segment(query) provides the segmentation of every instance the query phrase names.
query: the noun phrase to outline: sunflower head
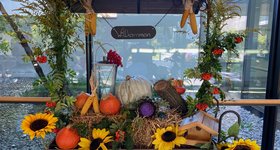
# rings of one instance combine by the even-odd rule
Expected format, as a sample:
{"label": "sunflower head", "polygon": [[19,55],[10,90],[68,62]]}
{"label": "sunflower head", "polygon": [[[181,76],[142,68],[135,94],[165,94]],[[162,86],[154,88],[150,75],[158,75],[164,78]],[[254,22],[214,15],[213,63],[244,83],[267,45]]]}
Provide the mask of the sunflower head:
{"label": "sunflower head", "polygon": [[257,141],[252,141],[249,139],[243,140],[245,139],[240,139],[236,141],[233,141],[233,143],[228,145],[228,149],[225,150],[260,150],[260,146],[255,142]]}
{"label": "sunflower head", "polygon": [[186,144],[186,140],[183,136],[185,132],[186,131],[178,131],[178,127],[177,125],[175,126],[173,125],[166,128],[158,128],[152,137],[154,139],[152,143],[155,147],[155,149],[164,150],[170,150],[174,148],[175,146],[179,146],[182,144]]}
{"label": "sunflower head", "polygon": [[41,136],[43,138],[45,137],[46,133],[51,132],[52,132],[53,129],[55,129],[55,123],[59,120],[55,117],[53,117],[53,114],[49,114],[45,113],[44,114],[40,113],[34,114],[36,115],[31,114],[27,116],[26,115],[23,121],[22,120],[21,129],[22,129],[24,134],[28,134],[29,135],[31,140],[33,140],[36,135],[37,138]]}
{"label": "sunflower head", "polygon": [[83,150],[87,149],[88,150],[94,150],[98,149],[107,150],[107,146],[106,148],[105,144],[110,142],[113,141],[112,138],[112,136],[108,136],[110,132],[105,129],[93,129],[92,134],[92,140],[89,140],[85,138],[80,138],[80,141],[78,145],[81,147],[79,149]]}

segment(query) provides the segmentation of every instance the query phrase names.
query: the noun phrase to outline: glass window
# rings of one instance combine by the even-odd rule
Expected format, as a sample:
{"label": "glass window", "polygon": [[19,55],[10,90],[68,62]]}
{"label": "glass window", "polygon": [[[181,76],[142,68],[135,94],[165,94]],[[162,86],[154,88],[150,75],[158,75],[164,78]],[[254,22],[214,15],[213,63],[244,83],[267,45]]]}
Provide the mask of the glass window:
{"label": "glass window", "polygon": [[[183,78],[183,71],[187,68],[191,68],[195,66],[197,62],[196,60],[198,56],[198,47],[195,43],[198,39],[198,37],[191,34],[189,25],[186,25],[186,29],[180,29],[179,24],[182,15],[173,14],[167,15],[156,27],[156,36],[152,39],[144,39],[120,40],[114,39],[111,35],[111,28],[110,24],[113,26],[128,26],[149,25],[153,26],[157,24],[164,15],[165,14],[117,14],[116,17],[105,19],[110,23],[108,24],[103,18],[99,18],[97,29],[97,34],[93,41],[102,42],[104,45],[105,49],[116,49],[119,54],[123,57],[123,63],[124,67],[118,69],[118,79],[124,79],[126,75],[135,76],[140,75],[150,80],[155,81],[160,79],[173,77],[178,78]],[[95,54],[96,61],[100,61],[104,54],[98,44],[94,44],[93,50]],[[199,17],[197,17],[197,21],[199,22]]]}

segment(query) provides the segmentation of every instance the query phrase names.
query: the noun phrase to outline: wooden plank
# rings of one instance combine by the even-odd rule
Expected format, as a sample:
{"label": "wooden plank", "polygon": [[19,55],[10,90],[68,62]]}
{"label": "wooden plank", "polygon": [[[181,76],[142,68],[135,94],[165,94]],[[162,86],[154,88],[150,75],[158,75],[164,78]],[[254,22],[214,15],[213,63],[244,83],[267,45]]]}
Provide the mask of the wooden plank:
{"label": "wooden plank", "polygon": [[198,123],[198,127],[199,127],[204,130],[211,134],[212,135],[217,136],[218,134],[218,132],[203,124],[202,123]]}
{"label": "wooden plank", "polygon": [[195,128],[198,124],[198,122],[191,122],[193,123],[189,123],[185,125],[179,127],[178,130],[180,131],[184,130],[188,130],[192,128]]}
{"label": "wooden plank", "polygon": [[218,119],[203,111],[198,111],[202,113],[209,118],[218,123],[220,121]]}
{"label": "wooden plank", "polygon": [[[253,106],[257,105],[264,106],[275,106],[280,105],[280,99],[243,99],[239,100],[229,100],[219,101],[220,106],[221,105],[234,106]],[[213,102],[216,104],[216,101]]]}
{"label": "wooden plank", "polygon": [[51,101],[51,98],[49,97],[0,97],[0,103],[3,102],[15,103],[13,102],[22,103],[27,103],[31,102],[34,103],[32,102],[38,103],[42,103],[46,102]]}
{"label": "wooden plank", "polygon": [[208,143],[211,141],[207,141],[197,140],[187,139],[187,143],[185,144],[190,145],[194,145],[199,144]]}
{"label": "wooden plank", "polygon": [[[220,101],[219,103],[220,105],[231,106],[253,106],[257,105],[262,106],[276,106],[280,105],[280,99],[242,99],[238,100],[228,100]],[[44,102],[51,101],[51,98],[49,97],[0,97],[0,103],[3,102],[36,102],[40,103]],[[213,102],[216,103],[216,101]]]}

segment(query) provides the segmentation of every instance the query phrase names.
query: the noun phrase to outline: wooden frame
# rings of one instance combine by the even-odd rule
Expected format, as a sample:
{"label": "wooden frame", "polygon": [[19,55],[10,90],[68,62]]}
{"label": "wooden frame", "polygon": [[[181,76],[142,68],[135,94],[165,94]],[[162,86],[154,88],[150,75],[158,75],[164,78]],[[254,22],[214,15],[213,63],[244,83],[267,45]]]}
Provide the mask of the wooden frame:
{"label": "wooden frame", "polygon": [[[221,105],[236,106],[254,106],[252,105],[257,106],[275,106],[280,105],[280,99],[241,99],[239,100],[229,100],[219,101],[220,106]],[[215,100],[214,103],[216,103]]]}
{"label": "wooden frame", "polygon": [[[228,100],[220,101],[219,103],[220,105],[233,106],[251,106],[255,105],[264,106],[280,106],[280,99],[241,99],[239,100]],[[6,102],[9,103],[41,103],[51,101],[51,98],[49,97],[0,97],[0,103]],[[215,100],[214,103],[216,103]]]}
{"label": "wooden frame", "polygon": [[51,98],[49,97],[0,97],[0,104],[2,101],[2,103],[6,102],[9,103],[42,103],[46,102],[51,101]]}

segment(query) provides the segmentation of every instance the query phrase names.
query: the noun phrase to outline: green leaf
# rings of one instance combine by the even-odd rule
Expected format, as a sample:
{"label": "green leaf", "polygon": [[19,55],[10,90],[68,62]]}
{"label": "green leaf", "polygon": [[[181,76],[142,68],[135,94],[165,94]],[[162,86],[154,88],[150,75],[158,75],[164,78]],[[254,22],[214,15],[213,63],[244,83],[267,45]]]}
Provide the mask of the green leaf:
{"label": "green leaf", "polygon": [[72,78],[76,77],[77,74],[76,73],[73,69],[68,69],[67,72],[68,70],[68,75]]}
{"label": "green leaf", "polygon": [[30,56],[26,55],[22,55],[22,60],[26,63],[30,62],[32,59],[31,60]]}
{"label": "green leaf", "polygon": [[125,148],[128,150],[132,150],[133,148],[134,142],[133,142],[131,134],[127,133],[125,137]]}
{"label": "green leaf", "polygon": [[77,123],[79,124],[75,124],[73,127],[77,129],[78,133],[81,137],[87,137],[88,135],[88,127],[86,123]]}
{"label": "green leaf", "polygon": [[40,79],[38,79],[34,81],[33,84],[34,87],[41,85],[42,85],[42,80]]}
{"label": "green leaf", "polygon": [[240,124],[239,126],[238,122],[234,123],[228,130],[228,136],[233,136],[238,137],[239,132],[240,128]]}
{"label": "green leaf", "polygon": [[61,110],[62,108],[62,103],[60,102],[59,101],[56,105],[55,111],[57,112]]}
{"label": "green leaf", "polygon": [[208,142],[210,143],[201,144],[197,144],[194,146],[200,148],[198,149],[206,150],[210,150],[212,146],[212,143]]}

